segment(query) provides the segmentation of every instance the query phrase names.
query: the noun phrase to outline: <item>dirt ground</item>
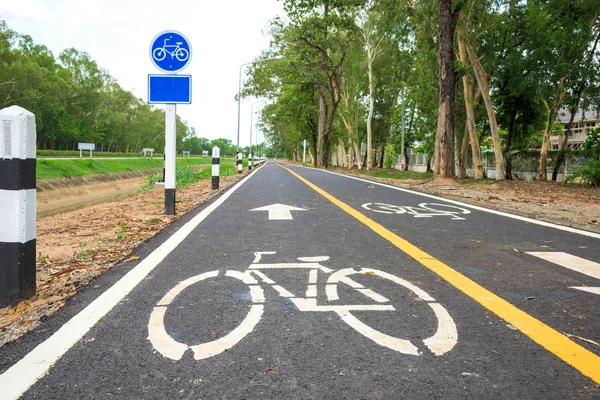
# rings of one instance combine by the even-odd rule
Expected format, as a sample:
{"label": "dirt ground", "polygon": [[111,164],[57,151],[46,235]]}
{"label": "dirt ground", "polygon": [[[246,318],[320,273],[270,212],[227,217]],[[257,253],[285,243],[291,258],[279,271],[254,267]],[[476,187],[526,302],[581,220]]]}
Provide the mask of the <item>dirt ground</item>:
{"label": "dirt ground", "polygon": [[[164,192],[146,192],[125,196],[75,211],[39,218],[37,226],[37,294],[34,298],[0,310],[0,347],[39,325],[43,319],[57,311],[79,288],[88,284],[97,276],[105,272],[122,260],[126,262],[134,259],[129,256],[133,248],[152,237],[167,225],[196,206],[206,201],[216,194],[210,187],[210,180],[204,180],[178,192],[177,216],[164,216]],[[409,180],[397,181],[388,179],[368,178],[380,182],[460,200],[466,202],[591,231],[600,232],[600,189],[580,186],[569,186],[552,182],[494,181],[488,180],[476,182],[472,180],[436,182],[432,180]],[[240,176],[221,178],[221,190],[238,181]],[[351,174],[358,175],[358,171],[352,169]],[[337,172],[350,173],[339,168]]]}
{"label": "dirt ground", "polygon": [[[150,191],[113,198],[100,204],[89,205],[90,193],[97,185],[103,194],[105,183],[86,184],[84,189],[80,191],[82,202],[88,202],[88,206],[75,211],[37,218],[37,295],[33,298],[0,310],[0,347],[39,325],[41,321],[61,308],[67,299],[74,295],[79,288],[88,284],[97,276],[107,271],[121,260],[130,261],[134,259],[128,256],[135,247],[152,237],[166,226],[196,206],[205,202],[246,175],[246,170],[243,175],[220,178],[220,191],[211,191],[211,180],[203,180],[185,189],[177,189],[176,216],[164,216],[164,191]],[[41,192],[45,207],[55,212],[54,205],[62,207],[65,200],[73,201],[73,185],[54,182],[55,187]],[[117,191],[123,188],[131,189],[131,177],[118,181],[109,181]],[[136,185],[142,187],[141,177]]]}
{"label": "dirt ground", "polygon": [[97,204],[120,195],[132,193],[142,188],[145,183],[144,178],[152,174],[156,170],[142,170],[111,174],[101,174],[78,177],[42,180],[37,182],[36,202],[37,206],[37,217],[39,218],[75,210]]}
{"label": "dirt ground", "polygon": [[478,181],[467,179],[458,181],[448,180],[441,182],[436,182],[432,179],[422,180],[397,180],[381,178],[366,177],[358,174],[358,170],[334,169],[339,173],[349,174],[391,185],[441,196],[448,198],[545,221],[600,233],[600,189],[589,186],[569,185],[553,182],[506,180],[498,181],[489,179]]}

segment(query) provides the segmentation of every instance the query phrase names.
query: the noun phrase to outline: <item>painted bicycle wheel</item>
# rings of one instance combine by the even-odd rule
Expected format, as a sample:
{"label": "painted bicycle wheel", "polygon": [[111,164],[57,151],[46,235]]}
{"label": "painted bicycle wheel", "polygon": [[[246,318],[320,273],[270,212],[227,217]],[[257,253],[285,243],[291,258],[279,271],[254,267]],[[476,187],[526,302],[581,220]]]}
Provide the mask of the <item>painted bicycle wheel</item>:
{"label": "painted bicycle wheel", "polygon": [[214,340],[191,345],[177,341],[168,333],[165,327],[165,315],[169,307],[184,290],[193,285],[201,282],[209,278],[215,278],[219,275],[219,271],[212,271],[197,275],[181,282],[168,292],[155,306],[151,314],[148,326],[148,338],[155,349],[165,357],[175,360],[180,360],[188,349],[192,350],[195,360],[205,359],[219,354],[234,346],[253,330],[256,325],[260,320],[264,310],[264,294],[256,279],[247,273],[229,270],[221,277],[233,278],[240,281],[249,286],[249,291],[252,303],[246,316],[240,324],[226,335]]}
{"label": "painted bicycle wheel", "polygon": [[[415,285],[403,279],[383,271],[367,268],[359,270],[348,268],[334,272],[328,279],[326,289],[328,301],[339,301],[338,290],[338,284],[343,283],[360,292],[380,304],[390,302],[387,298],[351,279],[350,276],[357,274],[375,276],[405,287],[412,292],[432,309],[437,319],[437,329],[434,335],[421,341],[435,355],[442,355],[449,351],[456,345],[458,337],[456,325],[445,308],[427,293]],[[335,311],[343,321],[358,332],[380,345],[405,354],[416,355],[421,355],[420,349],[409,340],[396,337],[380,332],[363,322],[350,311],[341,309]]]}

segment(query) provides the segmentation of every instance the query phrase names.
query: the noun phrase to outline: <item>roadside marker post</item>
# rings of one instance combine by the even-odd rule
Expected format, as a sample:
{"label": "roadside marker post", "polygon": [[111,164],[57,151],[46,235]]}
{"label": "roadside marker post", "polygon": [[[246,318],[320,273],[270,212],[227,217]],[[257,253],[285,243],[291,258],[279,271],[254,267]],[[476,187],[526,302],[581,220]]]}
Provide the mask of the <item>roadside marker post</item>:
{"label": "roadside marker post", "polygon": [[219,188],[220,161],[220,148],[216,146],[215,145],[212,149],[212,190],[218,190]]}
{"label": "roadside marker post", "polygon": [[248,167],[249,171],[251,171],[253,167],[254,163],[253,157],[252,154],[249,154],[248,159]]}
{"label": "roadside marker post", "polygon": [[148,74],[148,104],[165,104],[165,150],[164,155],[165,163],[163,177],[165,185],[165,215],[175,215],[176,182],[176,104],[192,104],[192,90],[191,75],[177,75],[177,72],[185,68],[191,60],[192,50],[189,40],[182,34],[176,31],[165,31],[160,33],[152,40],[149,53],[152,63],[160,70],[166,74],[156,75]]}
{"label": "roadside marker post", "polygon": [[238,174],[242,174],[242,168],[243,170],[242,163],[242,153],[240,152],[238,152],[236,156],[237,160],[237,162]]}
{"label": "roadside marker post", "polygon": [[18,106],[11,106],[0,111],[0,277],[0,308],[5,307],[20,299],[33,297],[36,293],[36,127],[34,114]]}

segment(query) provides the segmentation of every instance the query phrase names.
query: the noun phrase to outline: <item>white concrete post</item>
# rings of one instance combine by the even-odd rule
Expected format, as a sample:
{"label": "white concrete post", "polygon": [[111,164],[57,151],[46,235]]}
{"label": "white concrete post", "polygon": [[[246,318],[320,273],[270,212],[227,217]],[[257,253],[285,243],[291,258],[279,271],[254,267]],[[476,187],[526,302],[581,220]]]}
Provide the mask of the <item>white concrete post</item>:
{"label": "white concrete post", "polygon": [[176,104],[166,104],[165,114],[166,116],[166,124],[165,163],[165,215],[175,215],[176,185]]}
{"label": "white concrete post", "polygon": [[216,146],[215,145],[212,149],[212,190],[218,190],[219,188],[220,161],[220,148]]}
{"label": "white concrete post", "polygon": [[18,106],[11,106],[0,111],[0,308],[8,306],[19,299],[33,297],[36,292],[36,127],[34,114]]}
{"label": "white concrete post", "polygon": [[237,155],[237,161],[238,173],[241,174],[242,174],[242,168],[243,170],[242,164],[243,166],[242,157],[243,157],[241,152],[238,152]]}

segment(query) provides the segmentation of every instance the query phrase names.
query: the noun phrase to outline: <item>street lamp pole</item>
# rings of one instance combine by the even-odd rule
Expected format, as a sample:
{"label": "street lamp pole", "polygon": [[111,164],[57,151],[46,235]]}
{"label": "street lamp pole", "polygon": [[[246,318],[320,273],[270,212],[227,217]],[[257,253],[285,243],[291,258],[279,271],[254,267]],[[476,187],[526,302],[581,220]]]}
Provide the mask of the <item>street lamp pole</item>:
{"label": "street lamp pole", "polygon": [[[253,124],[253,115],[254,113],[253,108],[255,104],[263,103],[264,105],[265,101],[258,101],[251,104],[251,115],[250,134],[250,153],[252,153],[252,142]],[[249,169],[250,170],[255,167],[254,166],[254,158],[253,157],[251,162],[250,158],[248,161]]]}
{"label": "street lamp pole", "polygon": [[241,85],[242,69],[244,66],[256,64],[269,61],[280,60],[283,58],[281,57],[276,57],[272,58],[263,59],[247,63],[242,64],[239,69],[239,74],[238,97],[238,112],[237,135],[237,149],[239,152],[240,146],[239,147],[240,140],[240,120],[241,98]]}

